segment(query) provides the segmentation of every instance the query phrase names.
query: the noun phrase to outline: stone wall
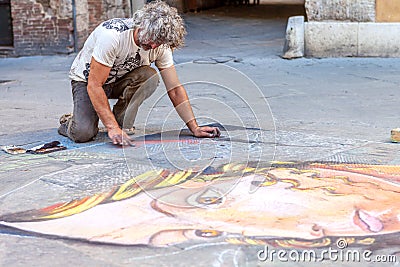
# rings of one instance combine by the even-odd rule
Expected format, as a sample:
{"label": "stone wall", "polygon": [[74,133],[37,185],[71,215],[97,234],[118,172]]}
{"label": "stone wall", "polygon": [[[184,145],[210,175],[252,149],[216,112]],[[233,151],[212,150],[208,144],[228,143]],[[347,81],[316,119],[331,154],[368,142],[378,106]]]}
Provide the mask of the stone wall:
{"label": "stone wall", "polygon": [[305,5],[307,16],[308,21],[328,21],[332,20],[339,21],[362,22],[371,22],[375,21],[375,0],[305,0]]}
{"label": "stone wall", "polygon": [[305,5],[308,22],[305,23],[305,55],[312,57],[400,57],[400,23],[393,23],[400,21],[400,0],[306,0]]}
{"label": "stone wall", "polygon": [[75,1],[75,11],[76,17],[75,30],[76,50],[78,50],[82,47],[83,47],[84,42],[89,34],[90,33],[89,28],[89,15],[90,17],[88,10],[89,9],[87,0],[78,0],[80,1]]}
{"label": "stone wall", "polygon": [[73,34],[73,22],[72,15],[71,0],[11,0],[11,10],[14,41],[14,48],[11,54],[20,56],[27,55],[69,53],[73,51],[74,47]]}

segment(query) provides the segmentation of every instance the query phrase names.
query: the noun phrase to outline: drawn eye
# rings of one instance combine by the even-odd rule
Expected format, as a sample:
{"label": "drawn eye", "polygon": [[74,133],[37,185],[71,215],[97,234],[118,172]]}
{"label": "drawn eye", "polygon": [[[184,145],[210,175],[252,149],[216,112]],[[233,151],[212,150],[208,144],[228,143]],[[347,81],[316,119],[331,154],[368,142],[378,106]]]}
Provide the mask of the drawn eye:
{"label": "drawn eye", "polygon": [[222,232],[215,230],[195,230],[195,235],[199,237],[210,238],[218,237],[222,235]]}
{"label": "drawn eye", "polygon": [[204,198],[203,196],[196,199],[198,203],[207,205],[214,204],[218,204],[222,203],[222,199],[218,197],[209,197],[205,196]]}
{"label": "drawn eye", "polygon": [[206,207],[208,208],[218,206],[224,202],[224,195],[216,189],[214,188],[209,188],[205,190],[203,190],[192,195],[187,198],[187,203],[191,205],[191,206],[200,207]]}

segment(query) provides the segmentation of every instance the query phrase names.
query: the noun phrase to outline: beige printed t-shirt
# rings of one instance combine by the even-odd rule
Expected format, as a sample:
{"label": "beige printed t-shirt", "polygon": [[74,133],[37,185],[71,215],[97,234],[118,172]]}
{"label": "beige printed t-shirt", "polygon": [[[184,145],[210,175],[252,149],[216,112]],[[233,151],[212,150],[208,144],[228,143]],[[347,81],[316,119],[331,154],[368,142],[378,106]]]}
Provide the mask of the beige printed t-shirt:
{"label": "beige printed t-shirt", "polygon": [[128,18],[115,18],[102,23],[90,34],[83,47],[75,59],[71,67],[69,75],[71,80],[87,82],[90,70],[90,64],[92,56],[98,62],[111,68],[109,76],[105,83],[108,84],[114,82],[127,73],[140,66],[149,65],[154,62],[158,68],[167,68],[173,65],[172,49],[162,46],[145,51],[136,45],[134,41],[134,35],[133,20]]}

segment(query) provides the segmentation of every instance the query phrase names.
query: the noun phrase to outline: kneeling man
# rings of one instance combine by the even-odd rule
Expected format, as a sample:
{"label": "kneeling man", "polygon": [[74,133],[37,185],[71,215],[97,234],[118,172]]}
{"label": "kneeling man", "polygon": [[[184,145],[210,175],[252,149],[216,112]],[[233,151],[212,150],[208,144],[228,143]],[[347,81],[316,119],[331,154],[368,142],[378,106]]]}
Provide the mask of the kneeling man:
{"label": "kneeling man", "polygon": [[[159,71],[168,91],[168,95],[178,113],[195,137],[217,137],[221,134],[218,128],[205,126],[201,127],[197,124],[185,89],[180,83],[173,63],[172,50],[183,45],[186,32],[183,21],[176,9],[161,1],[155,1],[146,5],[135,13],[133,18],[116,18],[101,23],[90,35],[86,41],[83,48],[78,54],[73,63],[70,72],[74,108],[72,114],[63,115],[60,119],[60,125],[58,132],[76,142],[86,142],[91,140],[97,135],[99,118],[104,124],[113,143],[119,145],[129,145],[132,141],[127,133],[132,130],[135,118],[139,107],[155,90],[160,82],[157,72],[149,65],[154,62]],[[107,99],[118,99],[112,110]]]}

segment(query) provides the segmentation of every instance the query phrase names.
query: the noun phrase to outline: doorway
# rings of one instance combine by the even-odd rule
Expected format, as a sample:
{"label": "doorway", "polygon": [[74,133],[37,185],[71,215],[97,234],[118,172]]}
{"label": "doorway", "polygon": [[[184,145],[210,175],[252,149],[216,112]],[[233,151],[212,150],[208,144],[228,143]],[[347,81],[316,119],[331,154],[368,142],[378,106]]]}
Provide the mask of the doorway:
{"label": "doorway", "polygon": [[0,0],[0,25],[2,25],[2,27],[0,27],[0,46],[13,46],[13,35],[12,24],[11,11],[11,7],[10,0]]}

